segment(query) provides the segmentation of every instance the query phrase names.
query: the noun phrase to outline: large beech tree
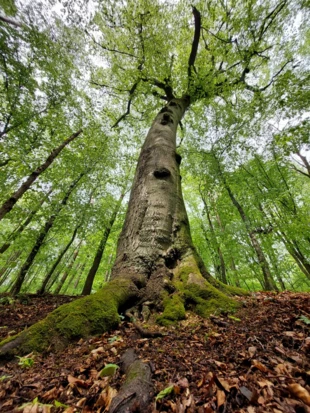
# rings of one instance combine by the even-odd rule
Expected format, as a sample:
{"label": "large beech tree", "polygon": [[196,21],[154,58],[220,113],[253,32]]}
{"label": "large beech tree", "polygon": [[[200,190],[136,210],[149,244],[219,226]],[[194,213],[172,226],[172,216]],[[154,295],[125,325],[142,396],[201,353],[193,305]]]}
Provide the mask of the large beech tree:
{"label": "large beech tree", "polygon": [[[168,4],[146,0],[138,3],[129,1],[125,5],[117,1],[108,2],[96,15],[86,34],[104,54],[107,69],[93,70],[92,83],[105,91],[112,90],[110,99],[128,97],[124,113],[116,111],[114,126],[118,128],[131,119],[131,112],[147,117],[157,108],[157,114],[147,135],[139,157],[124,226],[118,242],[117,255],[110,281],[98,292],[57,309],[41,322],[1,344],[1,354],[29,352],[63,345],[73,338],[99,333],[117,325],[120,311],[130,314],[133,307],[140,312],[146,305],[155,313],[162,312],[156,320],[165,326],[184,318],[186,309],[192,309],[202,316],[207,316],[216,309],[232,310],[238,305],[229,295],[242,294],[242,290],[227,286],[213,279],[205,267],[192,242],[188,219],[182,195],[180,170],[181,158],[176,149],[177,129],[187,111],[196,107],[203,113],[205,106],[223,101],[233,102],[240,98],[252,108],[252,115],[261,108],[261,100],[265,93],[271,99],[273,86],[279,81],[284,82],[292,66],[291,37],[282,34],[294,20],[295,4],[293,8],[284,0],[280,2],[270,1],[263,4],[226,2],[198,2],[192,9],[193,26],[188,28],[190,5],[185,3]],[[137,402],[142,406],[145,402],[143,394],[137,391],[136,396],[124,402],[122,408]],[[142,376],[144,367],[140,365],[139,370]],[[165,104],[158,107],[163,99]]]}

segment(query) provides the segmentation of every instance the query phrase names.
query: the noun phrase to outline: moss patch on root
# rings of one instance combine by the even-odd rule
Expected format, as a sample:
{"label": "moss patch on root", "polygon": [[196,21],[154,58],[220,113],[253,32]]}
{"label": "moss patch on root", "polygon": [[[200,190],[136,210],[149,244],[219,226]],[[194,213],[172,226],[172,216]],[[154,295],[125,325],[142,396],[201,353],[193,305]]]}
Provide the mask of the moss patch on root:
{"label": "moss patch on root", "polygon": [[72,340],[82,337],[100,333],[116,327],[120,320],[118,312],[119,308],[126,303],[129,299],[134,298],[137,292],[136,288],[129,280],[123,279],[120,280],[116,279],[105,285],[101,290],[94,294],[77,300],[59,307],[48,315],[47,317],[16,336],[5,340],[0,343],[0,354],[8,355],[23,354],[33,351],[41,352],[53,348],[58,349],[62,348]]}
{"label": "moss patch on root", "polygon": [[164,310],[162,314],[157,319],[157,323],[164,326],[168,326],[176,323],[176,322],[185,318],[185,313],[186,313],[183,301],[179,294],[175,294],[173,295],[165,298],[164,301]]}
{"label": "moss patch on root", "polygon": [[184,290],[184,297],[187,308],[192,308],[194,312],[201,316],[205,318],[209,317],[212,313],[230,312],[234,312],[240,305],[238,302],[232,299],[206,282],[204,286],[202,286],[195,284],[188,284]]}

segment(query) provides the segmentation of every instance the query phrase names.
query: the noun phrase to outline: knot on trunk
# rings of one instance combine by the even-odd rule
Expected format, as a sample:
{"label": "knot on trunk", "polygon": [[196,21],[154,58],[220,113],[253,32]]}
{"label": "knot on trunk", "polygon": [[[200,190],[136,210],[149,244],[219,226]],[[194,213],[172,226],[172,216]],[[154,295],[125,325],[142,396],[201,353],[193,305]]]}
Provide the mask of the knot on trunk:
{"label": "knot on trunk", "polygon": [[153,173],[156,178],[160,179],[164,179],[170,176],[171,175],[170,171],[167,168],[163,167],[159,167],[161,168],[157,168]]}

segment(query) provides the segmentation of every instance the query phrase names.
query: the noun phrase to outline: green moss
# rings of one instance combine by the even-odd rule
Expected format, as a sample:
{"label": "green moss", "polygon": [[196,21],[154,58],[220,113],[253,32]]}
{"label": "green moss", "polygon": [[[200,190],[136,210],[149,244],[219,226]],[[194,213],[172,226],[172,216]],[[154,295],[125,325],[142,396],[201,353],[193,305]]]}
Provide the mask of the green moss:
{"label": "green moss", "polygon": [[243,289],[236,287],[227,285],[219,281],[215,280],[214,286],[224,293],[229,295],[244,296],[250,295],[250,292],[247,291]]}
{"label": "green moss", "polygon": [[200,273],[197,263],[194,257],[195,256],[191,256],[184,258],[181,262],[177,269],[177,271],[175,274],[177,280],[179,279],[185,285],[188,281],[189,275],[192,273],[196,274]]}
{"label": "green moss", "polygon": [[[41,352],[51,347],[56,348],[63,348],[70,340],[90,335],[104,332],[117,326],[120,320],[118,310],[130,297],[135,295],[136,291],[132,286],[130,280],[113,280],[95,294],[77,300],[59,307],[48,315],[45,319],[35,324],[17,336],[19,342],[18,347],[14,354],[22,354],[33,351]],[[0,349],[7,342],[14,340],[12,339],[0,342]]]}
{"label": "green moss", "polygon": [[219,313],[224,311],[227,312],[235,311],[239,307],[239,303],[233,300],[206,282],[205,281],[205,285],[202,287],[196,284],[191,284],[187,285],[184,291],[184,296],[186,303],[190,309],[192,306],[194,311],[199,315],[203,317],[207,317],[211,314],[215,312]]}
{"label": "green moss", "polygon": [[183,301],[179,294],[174,294],[173,296],[169,297],[167,297],[164,301],[164,310],[162,314],[162,315],[157,318],[157,322],[162,325],[167,326],[175,323],[176,321],[181,320],[185,318],[185,310],[184,306]]}

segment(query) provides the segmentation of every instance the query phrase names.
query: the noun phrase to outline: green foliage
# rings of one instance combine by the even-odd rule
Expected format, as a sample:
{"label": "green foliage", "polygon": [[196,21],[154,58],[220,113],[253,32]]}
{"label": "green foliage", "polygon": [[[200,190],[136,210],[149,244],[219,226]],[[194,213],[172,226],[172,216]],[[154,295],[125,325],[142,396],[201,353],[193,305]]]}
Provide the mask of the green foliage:
{"label": "green foliage", "polygon": [[[0,201],[6,200],[55,147],[79,128],[84,128],[83,137],[70,145],[37,181],[0,224],[0,246],[10,240],[10,246],[0,257],[0,292],[9,290],[23,262],[31,250],[46,219],[54,213],[69,183],[84,171],[88,171],[61,212],[29,271],[23,287],[25,291],[36,292],[70,239],[76,227],[80,225],[74,241],[57,266],[46,290],[72,294],[80,294],[96,250],[125,180],[132,172],[139,145],[156,112],[162,106],[163,84],[172,88],[176,96],[190,95],[192,104],[185,117],[178,141],[182,162],[182,174],[194,241],[210,272],[220,281],[228,284],[230,294],[238,294],[234,286],[254,290],[263,288],[263,277],[246,229],[223,184],[223,175],[246,212],[251,230],[273,228],[269,233],[258,233],[257,238],[269,264],[273,279],[278,288],[309,290],[308,266],[310,253],[307,231],[309,219],[309,180],[306,167],[297,154],[305,155],[309,161],[309,38],[307,2],[214,2],[194,2],[202,17],[201,37],[194,69],[188,79],[188,63],[194,32],[192,5],[189,1],[163,2],[146,0],[122,2],[111,0],[95,3],[92,9],[86,3],[69,13],[66,4],[56,14],[46,5],[1,0],[0,6],[6,16],[13,16],[19,26],[1,21],[0,31],[0,153]],[[123,223],[126,205],[123,205],[109,237],[93,288],[96,292],[109,277],[114,260],[117,238]],[[113,130],[112,127],[128,109],[129,98],[131,111]],[[31,213],[37,211],[22,232],[18,232]],[[223,171],[222,177],[214,155],[218,158]]]}
{"label": "green foliage", "polygon": [[16,356],[19,360],[18,365],[19,365],[23,368],[28,369],[26,368],[31,368],[34,364],[34,357],[33,355],[30,355],[26,356],[22,356],[24,357]]}
{"label": "green foliage", "polygon": [[303,315],[301,315],[299,319],[305,323],[305,324],[310,325],[310,319],[307,317]]}
{"label": "green foliage", "polygon": [[108,364],[100,371],[99,376],[102,377],[110,377],[114,375],[119,367],[120,366],[118,366],[114,364]]}
{"label": "green foliage", "polygon": [[163,399],[163,398],[172,393],[173,393],[174,389],[174,388],[173,384],[172,386],[169,386],[163,390],[159,392],[156,396],[155,401]]}

